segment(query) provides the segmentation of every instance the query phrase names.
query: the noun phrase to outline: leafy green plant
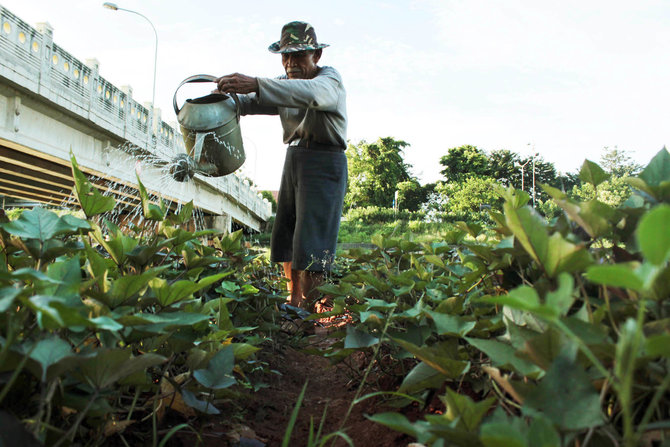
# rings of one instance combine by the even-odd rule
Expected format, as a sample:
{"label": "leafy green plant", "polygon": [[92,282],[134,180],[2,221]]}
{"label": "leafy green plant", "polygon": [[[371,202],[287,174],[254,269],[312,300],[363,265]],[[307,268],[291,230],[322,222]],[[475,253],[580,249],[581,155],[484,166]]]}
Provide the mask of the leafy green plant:
{"label": "leafy green plant", "polygon": [[[159,444],[158,427],[168,408],[187,417],[220,413],[219,402],[229,396],[234,386],[252,387],[244,371],[259,370],[253,356],[278,328],[276,305],[284,300],[281,281],[264,257],[248,251],[242,243],[241,232],[221,236],[210,230],[191,232],[184,229],[191,217],[193,204],[186,204],[177,215],[170,214],[165,203],[152,201],[138,177],[144,220],[131,230],[120,227],[104,218],[114,207],[114,198],[102,196],[71,159],[76,195],[86,220],[37,207],[0,224],[0,405],[22,420],[42,443],[55,446],[81,442],[104,444],[108,437],[117,436],[125,444]],[[161,446],[186,425],[180,423],[162,438]]]}
{"label": "leafy green plant", "polygon": [[[422,444],[436,446],[533,446],[622,445],[630,447],[668,438],[670,368],[668,347],[670,292],[670,237],[666,226],[670,218],[670,156],[664,148],[637,177],[627,178],[635,193],[618,207],[591,197],[581,201],[547,185],[542,186],[563,212],[549,223],[529,206],[529,195],[511,188],[503,192],[503,211],[490,211],[497,237],[491,238],[482,225],[462,223],[440,242],[418,243],[408,238],[373,238],[374,250],[352,250],[341,279],[320,289],[334,299],[333,315],[347,313],[354,322],[323,355],[339,362],[356,351],[385,352],[384,358],[372,356],[379,372],[396,377],[398,392],[428,401],[438,392],[445,409],[444,414],[426,414],[424,419],[413,422],[398,411],[375,414],[370,419],[416,438]],[[608,175],[596,164],[586,160],[579,176],[594,187],[604,183]],[[411,400],[396,400],[388,403],[401,407]]]}
{"label": "leafy green plant", "polygon": [[[670,232],[670,155],[663,149],[637,177],[626,178],[634,193],[620,205],[603,201],[598,196],[574,197],[544,184],[543,190],[562,211],[549,221],[534,212],[527,193],[510,188],[501,192],[502,210],[491,209],[488,220],[469,220],[441,226],[439,239],[421,240],[391,232],[372,235],[373,249],[351,249],[321,291],[333,298],[333,311],[313,318],[347,314],[352,323],[333,335],[337,340],[317,354],[342,362],[361,351],[370,359],[359,385],[359,395],[375,380],[394,386],[353,400],[352,406],[371,398],[389,397],[385,409],[369,418],[431,446],[634,446],[668,442],[670,369]],[[160,438],[159,428],[168,408],[188,418],[223,413],[237,390],[263,387],[256,374],[266,367],[254,354],[277,335],[278,305],[285,300],[282,279],[266,258],[245,248],[241,231],[229,235],[185,230],[194,206],[186,204],[176,216],[140,184],[143,222],[129,230],[104,219],[111,206],[72,162],[75,190],[86,219],[35,208],[0,224],[0,404],[21,420],[45,445],[61,445],[117,437],[127,445],[166,443],[177,431],[188,428],[197,433],[197,421],[177,425]],[[317,427],[312,421],[308,444],[322,446],[337,438],[352,443],[342,431],[323,436],[325,413]],[[587,160],[579,176],[595,190],[607,181],[607,173]],[[427,409],[420,418],[410,418],[397,409],[419,402]],[[299,399],[286,432],[290,438],[304,394]]]}

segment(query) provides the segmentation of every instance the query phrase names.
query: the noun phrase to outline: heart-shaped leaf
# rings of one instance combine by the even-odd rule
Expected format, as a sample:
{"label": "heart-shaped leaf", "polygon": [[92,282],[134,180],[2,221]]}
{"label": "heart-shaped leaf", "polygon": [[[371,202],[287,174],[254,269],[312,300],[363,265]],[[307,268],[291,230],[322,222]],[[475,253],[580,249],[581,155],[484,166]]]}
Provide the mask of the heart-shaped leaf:
{"label": "heart-shaped leaf", "polygon": [[579,174],[579,178],[584,182],[591,183],[594,187],[597,186],[609,178],[609,174],[608,174],[597,164],[589,160],[585,160],[582,166]]}
{"label": "heart-shaped leaf", "polygon": [[670,206],[664,204],[654,208],[643,216],[637,228],[637,240],[640,248],[645,258],[653,264],[658,265],[664,263],[670,255],[670,232],[667,225],[670,221]]}
{"label": "heart-shaped leaf", "polygon": [[114,198],[110,196],[103,196],[92,184],[87,178],[84,173],[80,170],[74,154],[71,153],[71,162],[74,181],[74,190],[78,201],[87,218],[110,211],[114,208],[116,202]]}
{"label": "heart-shaped leaf", "polygon": [[32,348],[29,357],[38,363],[41,368],[41,381],[46,382],[48,369],[66,358],[75,356],[75,355],[69,343],[57,337],[41,340]]}
{"label": "heart-shaped leaf", "polygon": [[0,228],[15,236],[26,239],[36,239],[43,243],[58,235],[67,234],[73,234],[80,230],[90,230],[90,226],[87,222],[72,216],[65,218],[61,218],[55,213],[40,207],[36,207],[31,210],[23,212],[20,217],[7,223],[0,224]]}
{"label": "heart-shaped leaf", "polygon": [[81,365],[80,370],[82,375],[84,375],[91,384],[98,389],[104,389],[116,383],[120,380],[137,372],[144,371],[149,367],[158,365],[166,361],[165,357],[155,354],[145,354],[137,356],[132,356],[129,349],[97,349],[96,356]]}
{"label": "heart-shaped leaf", "polygon": [[235,365],[235,359],[233,346],[227,345],[216,353],[210,360],[206,369],[195,370],[193,373],[194,378],[200,383],[205,386],[212,389],[220,389],[227,388],[235,384],[236,380],[231,374]]}
{"label": "heart-shaped leaf", "polygon": [[345,337],[344,345],[345,349],[355,349],[366,348],[374,345],[378,343],[379,339],[373,336],[366,332],[357,329],[353,326],[349,325],[347,327],[346,339]]}

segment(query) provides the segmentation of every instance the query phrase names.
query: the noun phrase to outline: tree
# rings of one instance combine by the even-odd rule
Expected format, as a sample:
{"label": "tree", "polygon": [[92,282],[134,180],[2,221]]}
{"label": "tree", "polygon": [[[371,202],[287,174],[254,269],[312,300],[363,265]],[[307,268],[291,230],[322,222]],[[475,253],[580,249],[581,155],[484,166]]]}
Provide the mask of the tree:
{"label": "tree", "polygon": [[277,209],[277,203],[274,197],[270,191],[265,190],[260,192],[263,198],[268,200],[269,203],[271,203],[272,209],[272,213],[276,213]]}
{"label": "tree", "polygon": [[518,154],[506,149],[502,149],[491,152],[488,156],[488,167],[487,174],[498,180],[502,185],[509,186],[513,186],[520,185],[521,172],[518,165],[519,165],[521,159]]}
{"label": "tree", "polygon": [[624,177],[634,175],[638,173],[642,170],[642,166],[632,160],[627,151],[618,149],[615,145],[614,148],[604,147],[600,160],[600,166],[607,172],[618,177]]}
{"label": "tree", "polygon": [[363,140],[357,145],[349,144],[347,151],[349,174],[349,181],[344,203],[345,210],[356,207],[374,206],[391,208],[398,183],[415,180],[409,172],[411,166],[403,161],[403,148],[410,146],[406,142],[388,137],[379,138],[375,143],[368,143]]}
{"label": "tree", "polygon": [[610,178],[594,188],[592,184],[584,183],[578,184],[573,187],[570,192],[572,197],[582,200],[589,200],[596,199],[599,201],[615,207],[620,205],[631,195],[632,190],[625,178],[637,174],[642,170],[642,166],[633,161],[626,151],[615,148],[604,147],[600,160],[600,165],[606,172],[610,174]]}
{"label": "tree", "polygon": [[519,179],[516,184],[511,185],[517,189],[521,189],[523,184],[523,189],[532,196],[534,183],[535,187],[535,196],[537,200],[546,200],[550,198],[546,195],[540,185],[545,184],[555,187],[560,188],[560,184],[558,180],[558,175],[554,165],[550,162],[546,162],[541,156],[536,156],[535,159],[531,156],[520,160],[521,165],[525,164],[525,168],[523,172],[523,182]]}
{"label": "tree", "polygon": [[498,192],[498,187],[500,184],[496,179],[489,177],[480,177],[472,176],[461,182],[442,183],[436,188],[442,195],[448,199],[446,206],[446,211],[464,212],[481,210],[483,205],[488,205],[496,208],[502,204],[502,200]]}
{"label": "tree", "polygon": [[425,186],[421,186],[417,180],[413,179],[408,181],[402,182],[397,184],[398,196],[398,209],[410,211],[417,211],[426,200],[430,191],[434,190],[435,184],[429,184]]}
{"label": "tree", "polygon": [[491,178],[503,186],[511,186],[517,189],[523,189],[532,195],[533,183],[535,184],[535,197],[539,200],[549,199],[539,186],[544,183],[557,187],[560,187],[556,170],[553,164],[545,161],[539,156],[522,158],[517,153],[504,149],[494,151],[489,154],[475,146],[467,145],[449,149],[448,154],[440,158],[440,164],[446,167],[441,172],[445,177],[447,183],[461,183],[472,177]]}
{"label": "tree", "polygon": [[440,164],[445,168],[440,172],[445,178],[447,182],[457,182],[462,181],[471,176],[484,176],[488,174],[489,166],[489,161],[484,151],[474,146],[466,145],[449,149],[447,155],[441,157]]}
{"label": "tree", "polygon": [[579,178],[579,173],[575,172],[569,172],[567,173],[559,173],[557,177],[555,186],[559,189],[564,192],[570,192],[574,187],[579,185],[581,182]]}

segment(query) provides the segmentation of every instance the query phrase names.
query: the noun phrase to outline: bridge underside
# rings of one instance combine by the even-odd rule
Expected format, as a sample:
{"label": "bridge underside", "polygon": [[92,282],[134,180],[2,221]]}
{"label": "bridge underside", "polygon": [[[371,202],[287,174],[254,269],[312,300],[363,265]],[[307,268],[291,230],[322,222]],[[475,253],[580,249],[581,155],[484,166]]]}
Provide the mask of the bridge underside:
{"label": "bridge underside", "polygon": [[[74,193],[74,180],[70,164],[64,160],[0,138],[0,206],[6,205],[7,198],[16,203],[38,203],[51,206],[76,209],[78,205]],[[141,199],[137,185],[125,182],[121,179],[111,177],[81,165],[81,170],[103,195],[110,196],[116,200],[114,219],[118,224],[138,221],[141,208]],[[221,222],[221,216],[200,213],[197,223],[192,223],[189,227],[194,230],[196,226],[229,230],[233,227],[245,227],[233,221]],[[171,213],[177,213],[183,202],[175,198],[162,196]],[[156,196],[149,195],[152,200],[156,200]],[[222,224],[228,228],[221,228]]]}
{"label": "bridge underside", "polygon": [[[58,206],[70,206],[75,199],[73,195],[74,182],[70,166],[63,161],[54,157],[44,158],[45,154],[36,152],[0,139],[0,195],[17,199]],[[119,206],[134,208],[140,205],[140,200],[138,190],[130,185],[125,185],[129,191],[120,192],[107,185],[110,180],[105,180],[84,167],[82,169],[99,189],[103,193],[111,195],[116,199]],[[115,181],[120,182],[120,178]]]}

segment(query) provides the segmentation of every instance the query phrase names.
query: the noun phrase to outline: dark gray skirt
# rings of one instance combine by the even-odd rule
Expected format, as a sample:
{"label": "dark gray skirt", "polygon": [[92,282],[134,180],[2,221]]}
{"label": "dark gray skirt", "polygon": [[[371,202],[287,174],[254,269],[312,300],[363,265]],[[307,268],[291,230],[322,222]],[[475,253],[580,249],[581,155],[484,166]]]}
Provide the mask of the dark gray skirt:
{"label": "dark gray skirt", "polygon": [[271,246],[271,261],[276,262],[292,262],[292,269],[298,270],[321,271],[330,270],[335,254],[343,202],[347,181],[347,160],[344,152],[332,152],[289,146],[287,150],[278,198],[278,207],[272,233]]}

